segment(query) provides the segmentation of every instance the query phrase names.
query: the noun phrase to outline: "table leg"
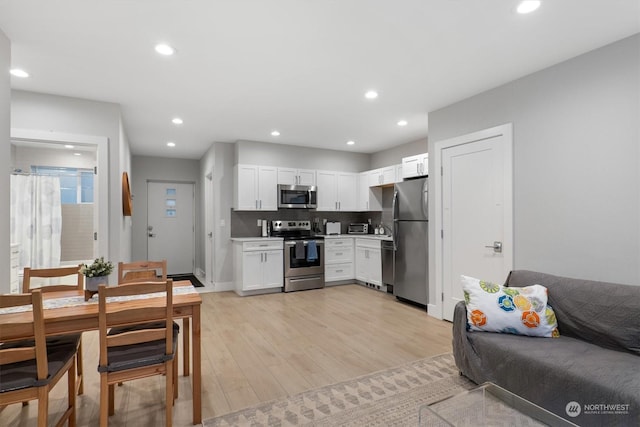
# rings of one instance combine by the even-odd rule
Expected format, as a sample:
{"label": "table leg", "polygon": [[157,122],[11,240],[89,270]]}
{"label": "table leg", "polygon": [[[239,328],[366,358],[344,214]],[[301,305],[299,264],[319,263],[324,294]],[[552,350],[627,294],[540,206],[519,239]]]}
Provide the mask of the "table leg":
{"label": "table leg", "polygon": [[190,322],[188,316],[183,319],[183,376],[189,376],[190,368]]}
{"label": "table leg", "polygon": [[192,317],[193,323],[192,327],[193,357],[193,375],[192,379],[193,389],[193,424],[200,424],[202,420],[201,393],[201,328],[200,305],[194,305]]}

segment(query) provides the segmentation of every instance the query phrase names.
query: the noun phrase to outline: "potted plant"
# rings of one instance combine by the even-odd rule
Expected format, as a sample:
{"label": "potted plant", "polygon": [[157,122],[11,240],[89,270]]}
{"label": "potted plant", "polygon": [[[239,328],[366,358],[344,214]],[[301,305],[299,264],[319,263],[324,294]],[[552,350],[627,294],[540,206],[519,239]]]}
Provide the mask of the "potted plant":
{"label": "potted plant", "polygon": [[108,284],[108,276],[112,272],[114,267],[112,262],[104,260],[104,257],[100,257],[95,259],[93,263],[89,265],[83,263],[79,271],[85,276],[85,289],[89,291],[97,292],[99,284]]}

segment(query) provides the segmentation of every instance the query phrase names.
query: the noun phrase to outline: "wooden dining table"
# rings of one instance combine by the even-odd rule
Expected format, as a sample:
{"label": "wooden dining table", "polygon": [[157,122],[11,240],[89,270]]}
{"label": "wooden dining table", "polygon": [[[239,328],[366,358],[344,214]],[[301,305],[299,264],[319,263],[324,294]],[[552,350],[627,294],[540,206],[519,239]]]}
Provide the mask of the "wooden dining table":
{"label": "wooden dining table", "polygon": [[[193,369],[192,387],[193,395],[193,424],[200,424],[202,420],[201,381],[201,308],[202,300],[199,294],[193,287],[190,281],[174,281],[173,310],[174,317],[187,320],[191,319],[191,327],[188,321],[183,322],[183,360],[184,375],[189,375],[189,361],[191,360]],[[84,291],[62,291],[62,292],[43,293],[44,307],[45,335],[49,336],[98,330],[98,310],[97,295],[85,302]],[[0,328],[4,320],[16,320],[22,317],[26,319],[32,317],[23,311],[13,312],[0,311]],[[9,340],[19,340],[33,338],[29,333],[19,328],[14,328]],[[138,307],[142,299],[129,298],[116,302],[124,309]],[[189,337],[192,345],[191,359],[189,349]],[[152,304],[153,295],[146,300]],[[163,319],[149,319],[150,321]]]}

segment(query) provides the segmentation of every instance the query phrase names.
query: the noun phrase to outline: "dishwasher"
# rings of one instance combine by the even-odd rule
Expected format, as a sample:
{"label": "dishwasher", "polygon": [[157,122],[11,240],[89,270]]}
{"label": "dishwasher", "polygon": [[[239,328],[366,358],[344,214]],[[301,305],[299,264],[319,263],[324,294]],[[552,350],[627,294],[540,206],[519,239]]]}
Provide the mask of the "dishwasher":
{"label": "dishwasher", "polygon": [[388,293],[393,293],[394,277],[394,256],[395,252],[394,247],[394,242],[392,241],[383,240],[381,243],[381,251],[382,273],[382,279],[383,285],[386,285],[386,289]]}

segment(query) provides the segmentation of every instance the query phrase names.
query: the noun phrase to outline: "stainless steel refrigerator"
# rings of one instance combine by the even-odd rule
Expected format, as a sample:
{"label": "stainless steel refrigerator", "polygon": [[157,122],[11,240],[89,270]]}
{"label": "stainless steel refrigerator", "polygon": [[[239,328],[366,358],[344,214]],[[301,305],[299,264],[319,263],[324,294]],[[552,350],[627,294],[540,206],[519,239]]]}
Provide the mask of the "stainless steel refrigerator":
{"label": "stainless steel refrigerator", "polygon": [[428,197],[427,177],[396,183],[393,201],[393,214],[395,255],[394,278],[394,294],[398,299],[414,302],[425,306],[428,302]]}

